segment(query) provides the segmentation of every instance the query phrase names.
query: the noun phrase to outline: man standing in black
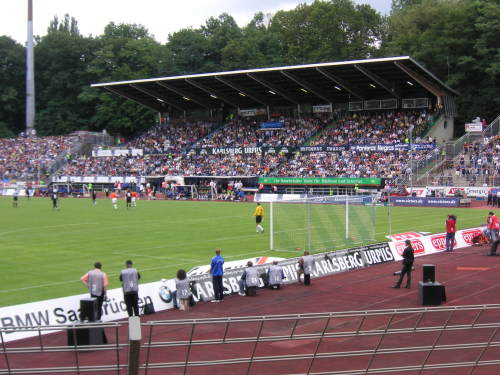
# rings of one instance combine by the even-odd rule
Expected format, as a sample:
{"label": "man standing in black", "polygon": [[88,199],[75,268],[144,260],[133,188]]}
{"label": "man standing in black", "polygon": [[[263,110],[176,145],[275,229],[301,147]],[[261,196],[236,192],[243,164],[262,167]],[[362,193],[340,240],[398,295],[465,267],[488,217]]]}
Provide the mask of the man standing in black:
{"label": "man standing in black", "polygon": [[128,209],[132,207],[132,194],[130,190],[131,189],[127,189],[126,194],[126,208]]}
{"label": "man standing in black", "polygon": [[402,264],[402,268],[399,280],[392,288],[400,288],[403,278],[406,273],[407,279],[406,288],[410,288],[411,280],[411,273],[414,260],[414,251],[411,244],[410,239],[405,241],[406,246],[404,250],[402,255],[403,259]]}
{"label": "man standing in black", "polygon": [[96,196],[96,191],[92,189],[91,191],[92,203],[95,207],[96,203],[96,199],[97,195]]}
{"label": "man standing in black", "polygon": [[122,270],[120,274],[119,279],[122,283],[123,292],[124,294],[124,301],[126,305],[128,316],[139,316],[138,295],[138,282],[140,278],[140,274],[136,269],[132,267],[133,264],[131,260],[127,260],[126,263],[126,268]]}
{"label": "man standing in black", "polygon": [[51,197],[53,205],[53,209],[59,210],[58,209],[58,191],[55,189],[54,189],[51,195]]}

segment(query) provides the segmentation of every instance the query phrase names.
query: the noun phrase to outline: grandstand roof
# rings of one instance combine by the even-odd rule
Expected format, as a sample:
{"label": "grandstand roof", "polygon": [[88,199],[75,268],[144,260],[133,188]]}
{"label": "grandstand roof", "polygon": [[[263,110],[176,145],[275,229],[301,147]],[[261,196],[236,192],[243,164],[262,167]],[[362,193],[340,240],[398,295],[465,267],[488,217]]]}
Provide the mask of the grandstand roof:
{"label": "grandstand roof", "polygon": [[412,98],[436,96],[453,96],[458,94],[420,64],[408,56],[311,64],[186,75],[92,84],[92,87],[101,88],[160,112],[164,112],[174,109],[182,111],[189,111],[199,109],[212,109],[228,106],[243,109],[267,107],[291,106],[308,103],[312,105],[370,100]]}

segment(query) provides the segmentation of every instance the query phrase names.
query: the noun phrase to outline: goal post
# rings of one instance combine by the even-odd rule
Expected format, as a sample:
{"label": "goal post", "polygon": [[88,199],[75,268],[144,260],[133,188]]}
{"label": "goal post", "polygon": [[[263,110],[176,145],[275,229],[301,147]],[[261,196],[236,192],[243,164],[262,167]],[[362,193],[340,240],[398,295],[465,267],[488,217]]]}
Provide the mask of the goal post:
{"label": "goal post", "polygon": [[374,204],[371,196],[360,196],[338,195],[275,201],[270,204],[270,250],[299,251],[306,250],[314,252],[343,248],[369,243],[375,241],[375,235],[376,213]]}

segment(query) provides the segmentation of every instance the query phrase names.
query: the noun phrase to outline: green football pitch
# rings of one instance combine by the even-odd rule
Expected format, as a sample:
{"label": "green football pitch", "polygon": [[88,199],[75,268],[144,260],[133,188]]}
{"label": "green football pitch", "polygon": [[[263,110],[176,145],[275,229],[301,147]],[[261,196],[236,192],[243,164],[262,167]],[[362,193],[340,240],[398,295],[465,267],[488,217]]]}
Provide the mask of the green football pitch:
{"label": "green football pitch", "polygon": [[[299,249],[295,248],[288,251],[270,251],[268,205],[265,205],[264,234],[256,234],[253,213],[256,204],[250,203],[177,201],[139,201],[136,208],[126,210],[122,200],[118,211],[113,210],[109,200],[101,200],[93,207],[89,199],[60,199],[60,210],[54,211],[48,198],[20,199],[18,208],[12,208],[12,198],[4,197],[0,199],[0,250],[2,255],[1,272],[0,307],[87,292],[78,278],[92,268],[94,261],[101,261],[110,279],[110,288],[120,287],[118,276],[126,260],[132,259],[142,276],[141,282],[157,281],[162,278],[173,278],[179,268],[189,269],[195,266],[208,264],[216,247],[220,247],[226,261],[262,256],[296,257]],[[458,216],[458,228],[477,226],[485,221],[487,211],[471,209],[410,208],[391,207],[389,216],[388,207],[376,207],[375,237],[377,241],[384,241],[388,232],[399,233],[408,231],[443,232],[446,215],[451,211]],[[299,222],[290,215],[282,218],[294,223]],[[328,229],[328,222],[324,220],[322,225]]]}

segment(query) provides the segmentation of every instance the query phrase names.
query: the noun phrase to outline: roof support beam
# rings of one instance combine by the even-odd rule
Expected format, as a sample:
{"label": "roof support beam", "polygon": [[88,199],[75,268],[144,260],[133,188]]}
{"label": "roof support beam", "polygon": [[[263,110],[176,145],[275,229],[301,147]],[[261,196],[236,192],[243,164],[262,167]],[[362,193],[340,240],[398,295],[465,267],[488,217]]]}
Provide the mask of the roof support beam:
{"label": "roof support beam", "polygon": [[374,81],[388,92],[395,97],[399,99],[400,95],[398,91],[396,90],[395,85],[384,79],[378,75],[361,66],[355,63],[354,67],[359,71],[369,78]]}
{"label": "roof support beam", "polygon": [[322,99],[328,103],[332,103],[334,101],[326,95],[323,90],[320,89],[316,86],[310,83],[305,82],[304,80],[297,77],[288,72],[281,70],[281,74],[288,78],[309,91],[318,97]]}
{"label": "roof support beam", "polygon": [[118,90],[109,86],[104,86],[103,88],[112,93],[122,97],[128,100],[131,100],[139,104],[158,112],[162,112],[166,109],[162,107],[160,103],[157,105],[149,103],[147,101],[127,95],[126,95],[122,93]]}
{"label": "roof support beam", "polygon": [[300,104],[300,100],[294,98],[287,94],[282,90],[278,87],[261,78],[260,78],[253,74],[246,74],[246,75],[254,80],[264,86],[268,89],[272,91],[281,96],[291,103],[296,105]]}
{"label": "roof support beam", "polygon": [[215,96],[220,100],[236,108],[240,107],[239,106],[236,102],[224,95],[200,83],[195,81],[192,79],[185,79],[186,82],[199,89],[211,95]]}
{"label": "roof support beam", "polygon": [[162,101],[167,104],[181,111],[186,111],[187,109],[183,107],[179,104],[169,99],[168,99],[152,90],[145,88],[135,84],[130,84],[131,87],[135,88],[135,89],[144,93],[156,99],[157,100]]}
{"label": "roof support beam", "polygon": [[203,107],[206,109],[211,109],[212,107],[209,103],[195,95],[193,95],[184,90],[174,87],[165,83],[161,81],[158,81],[157,84],[179,95],[184,98],[186,98]]}
{"label": "roof support beam", "polygon": [[318,67],[317,66],[316,70],[324,76],[332,81],[338,85],[351,94],[364,101],[365,97],[358,88],[355,87],[346,81],[322,68]]}
{"label": "roof support beam", "polygon": [[399,62],[395,61],[394,64],[400,69],[407,74],[418,83],[430,92],[437,97],[441,96],[445,96],[446,94],[445,92],[437,87],[432,83],[413,70],[407,67]]}
{"label": "roof support beam", "polygon": [[269,105],[264,99],[258,98],[260,97],[248,91],[248,90],[244,89],[238,85],[228,81],[226,78],[222,78],[218,76],[215,76],[214,78],[228,86],[250,98],[258,103],[259,103],[267,107]]}

